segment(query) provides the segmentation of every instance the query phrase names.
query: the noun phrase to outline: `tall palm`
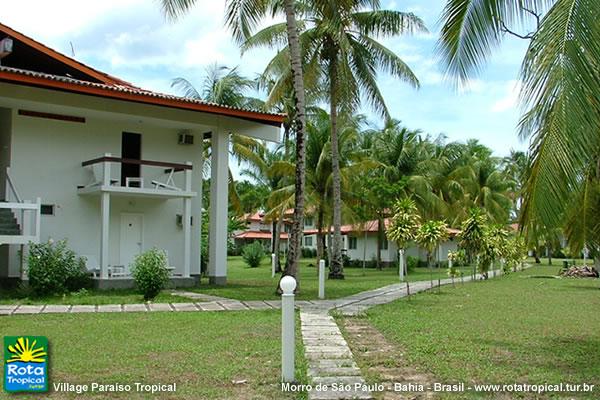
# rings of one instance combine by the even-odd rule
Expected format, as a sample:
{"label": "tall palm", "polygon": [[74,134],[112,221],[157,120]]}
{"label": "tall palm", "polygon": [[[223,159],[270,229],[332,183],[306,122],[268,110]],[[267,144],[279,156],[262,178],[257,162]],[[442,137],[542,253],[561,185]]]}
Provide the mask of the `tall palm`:
{"label": "tall palm", "polygon": [[286,160],[287,154],[280,145],[271,150],[265,144],[259,149],[258,154],[260,161],[241,171],[242,175],[250,177],[259,185],[269,188],[269,192],[272,193],[267,200],[266,205],[270,208],[265,217],[271,220],[272,226],[272,252],[275,256],[275,262],[278,272],[280,272],[280,238],[283,224],[284,214],[291,204],[291,200],[276,195],[278,190],[284,186],[290,178],[289,168],[287,168],[288,160]]}
{"label": "tall palm", "polygon": [[461,183],[464,190],[463,198],[458,201],[461,210],[465,211],[471,208],[476,207],[481,209],[492,223],[507,223],[509,219],[509,213],[512,207],[512,203],[509,191],[511,184],[508,179],[499,168],[498,161],[494,158],[486,158],[482,159],[473,159],[466,165],[455,170],[454,174]]}
{"label": "tall palm", "polygon": [[[417,31],[426,31],[423,22],[413,14],[379,9],[379,1],[350,0],[341,2],[332,0],[324,1],[306,0],[301,2],[301,25],[304,29],[300,36],[308,66],[308,75],[312,76],[316,68],[322,73],[317,87],[327,87],[327,92],[323,94],[330,104],[333,181],[333,216],[334,236],[332,246],[332,267],[330,278],[343,278],[343,272],[341,251],[341,181],[339,162],[338,113],[352,114],[360,104],[361,97],[367,98],[369,105],[383,116],[389,119],[389,113],[376,81],[376,71],[381,70],[418,88],[418,80],[410,69],[397,55],[377,41],[375,37],[390,37]],[[257,32],[244,43],[245,49],[261,46],[273,46],[281,43],[284,30],[280,23]],[[278,68],[285,63],[285,53],[279,52],[268,66]],[[287,79],[284,73],[281,79]]]}
{"label": "tall palm", "polygon": [[[304,161],[305,113],[305,95],[300,47],[296,19],[296,2],[292,0],[283,0],[283,7],[286,19],[286,29],[290,63],[293,79],[294,96],[293,101],[296,110],[294,123],[296,134],[296,190],[294,210],[294,214],[285,273],[293,276],[298,280],[297,270],[301,247],[300,241],[303,227],[305,171]],[[231,29],[235,39],[240,43],[245,40],[263,17],[267,16],[277,6],[281,7],[281,3],[274,4],[269,0],[228,0],[227,7],[226,24]],[[163,10],[170,18],[175,18],[187,12],[195,4],[197,0],[161,0]]]}
{"label": "tall palm", "polygon": [[443,16],[443,26],[438,49],[450,74],[464,82],[478,72],[492,52],[501,42],[505,33],[510,32],[534,19],[539,21],[538,27],[528,36],[530,43],[521,68],[521,99],[526,111],[520,123],[520,136],[530,138],[531,163],[528,180],[524,192],[520,218],[523,226],[542,225],[548,227],[560,226],[565,210],[571,199],[579,190],[587,166],[596,162],[600,143],[600,104],[597,100],[600,94],[600,1],[590,0],[448,0]]}
{"label": "tall palm", "polygon": [[[206,68],[205,74],[202,80],[200,91],[188,80],[182,77],[178,77],[172,81],[172,86],[181,91],[184,96],[234,107],[242,107],[256,108],[262,106],[262,102],[258,99],[246,95],[247,91],[255,87],[255,82],[239,74],[236,68],[230,68],[216,64],[214,64]],[[230,155],[238,161],[256,165],[261,162],[258,152],[262,145],[259,141],[246,136],[234,133],[231,138]],[[235,183],[230,169],[229,174],[229,189],[230,201],[234,209],[239,212],[241,208],[239,198],[235,189]],[[204,147],[207,152],[205,156],[209,160],[211,140],[207,140]]]}

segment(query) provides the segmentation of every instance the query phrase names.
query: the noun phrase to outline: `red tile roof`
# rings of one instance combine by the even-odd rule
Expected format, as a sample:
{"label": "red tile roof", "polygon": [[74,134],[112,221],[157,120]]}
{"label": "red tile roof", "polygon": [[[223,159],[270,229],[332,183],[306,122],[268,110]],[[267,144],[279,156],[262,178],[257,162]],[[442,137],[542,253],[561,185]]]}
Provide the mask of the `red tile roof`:
{"label": "red tile roof", "polygon": [[[267,239],[271,240],[272,238],[271,232],[255,231],[244,231],[234,236],[234,239]],[[289,239],[288,238],[288,233],[284,232],[283,231],[280,235],[280,239],[285,240]]]}
{"label": "red tile roof", "polygon": [[187,98],[145,90],[137,87],[125,81],[94,69],[82,63],[64,55],[0,23],[0,32],[22,42],[38,51],[87,75],[101,82],[101,83],[87,81],[30,70],[12,68],[5,66],[0,66],[0,82],[37,87],[80,94],[147,104],[234,117],[274,126],[280,126],[286,118],[284,114],[266,112],[255,110],[250,110],[227,106],[196,99]]}
{"label": "red tile roof", "polygon": [[[366,221],[368,222],[341,226],[341,234],[347,234],[355,232],[378,232],[379,228],[379,224],[378,220]],[[448,234],[451,236],[455,236],[460,233],[460,230],[452,228],[447,228]],[[303,235],[311,235],[319,233],[315,228],[310,230],[305,230]],[[388,228],[390,221],[387,217],[384,221],[384,229]]]}

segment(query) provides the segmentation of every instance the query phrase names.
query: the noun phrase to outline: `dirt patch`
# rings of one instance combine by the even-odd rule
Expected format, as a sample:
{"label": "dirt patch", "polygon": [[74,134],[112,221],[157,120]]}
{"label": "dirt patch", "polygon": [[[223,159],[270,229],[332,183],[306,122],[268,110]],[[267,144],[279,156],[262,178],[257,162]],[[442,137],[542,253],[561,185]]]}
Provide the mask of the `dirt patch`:
{"label": "dirt patch", "polygon": [[417,387],[422,384],[424,388],[436,382],[433,376],[410,365],[404,355],[403,349],[391,344],[380,332],[370,325],[366,319],[360,318],[345,318],[339,320],[345,338],[348,343],[366,381],[370,384],[383,384],[384,391],[373,392],[374,399],[383,400],[418,399],[418,400],[435,398],[432,392],[398,392],[394,391],[394,384],[399,383],[409,386]]}

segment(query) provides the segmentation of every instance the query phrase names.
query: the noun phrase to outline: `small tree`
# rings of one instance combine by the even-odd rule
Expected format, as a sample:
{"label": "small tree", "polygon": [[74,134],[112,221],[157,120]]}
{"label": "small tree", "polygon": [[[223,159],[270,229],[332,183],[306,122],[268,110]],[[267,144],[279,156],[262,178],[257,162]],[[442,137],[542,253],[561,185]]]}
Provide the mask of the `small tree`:
{"label": "small tree", "polygon": [[469,217],[463,222],[459,236],[458,234],[459,241],[459,245],[466,251],[469,262],[473,262],[473,257],[478,257],[480,254],[485,244],[486,217],[479,208],[474,208],[469,211]]}
{"label": "small tree", "polygon": [[245,263],[251,268],[255,268],[259,267],[261,263],[265,256],[264,248],[259,242],[255,241],[255,242],[245,246],[242,251],[242,257]]}
{"label": "small tree", "polygon": [[167,268],[167,257],[165,251],[154,248],[137,256],[133,262],[132,271],[136,287],[144,295],[144,300],[149,301],[156,297],[167,284],[169,280],[169,272]]}
{"label": "small tree", "polygon": [[[416,239],[419,244],[427,250],[428,265],[430,269],[431,274],[433,273],[431,270],[433,263],[433,255],[440,243],[448,238],[448,232],[446,223],[443,221],[429,221],[420,226],[417,232]],[[432,285],[433,287],[433,275],[431,275]]]}
{"label": "small tree", "polygon": [[393,209],[394,214],[391,219],[390,224],[387,230],[387,236],[396,242],[400,251],[400,268],[402,269],[401,274],[402,276],[406,272],[405,251],[406,246],[410,241],[414,241],[416,238],[417,232],[420,226],[420,217],[415,202],[409,198],[404,198],[397,201]]}

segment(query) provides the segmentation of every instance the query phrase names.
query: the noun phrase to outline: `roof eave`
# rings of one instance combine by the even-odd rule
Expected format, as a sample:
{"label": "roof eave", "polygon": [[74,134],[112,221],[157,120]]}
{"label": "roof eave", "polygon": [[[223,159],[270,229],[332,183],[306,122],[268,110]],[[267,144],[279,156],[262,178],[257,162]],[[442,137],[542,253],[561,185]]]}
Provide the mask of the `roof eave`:
{"label": "roof eave", "polygon": [[216,105],[181,101],[176,99],[157,97],[148,94],[146,95],[137,93],[125,92],[95,86],[80,85],[69,82],[48,79],[43,77],[26,75],[5,71],[0,71],[0,81],[5,82],[48,89],[106,98],[160,106],[220,115],[243,119],[272,126],[280,127],[285,120],[285,116],[281,114],[270,114],[244,110],[233,109]]}

